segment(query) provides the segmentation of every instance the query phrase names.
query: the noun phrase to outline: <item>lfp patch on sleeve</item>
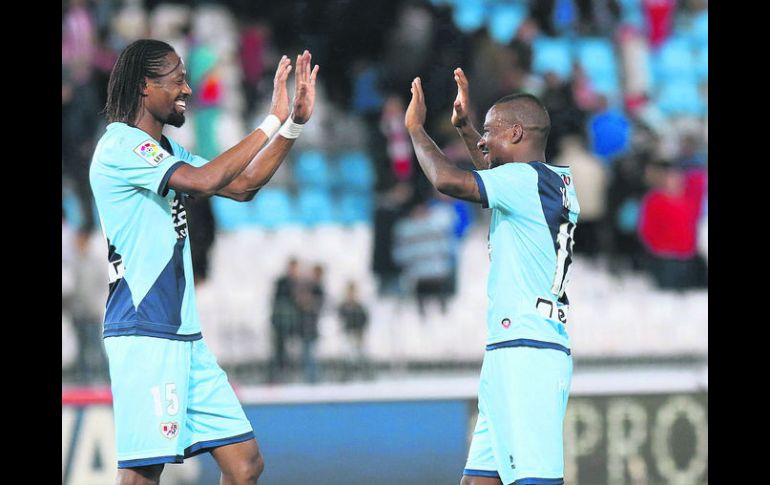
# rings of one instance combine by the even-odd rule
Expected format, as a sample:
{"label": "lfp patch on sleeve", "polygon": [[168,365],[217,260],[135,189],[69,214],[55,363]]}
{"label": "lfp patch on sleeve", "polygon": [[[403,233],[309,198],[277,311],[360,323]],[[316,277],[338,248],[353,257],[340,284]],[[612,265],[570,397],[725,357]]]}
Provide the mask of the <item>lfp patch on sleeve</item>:
{"label": "lfp patch on sleeve", "polygon": [[148,140],[138,145],[134,150],[135,153],[152,166],[157,166],[166,158],[171,155],[156,143],[150,140]]}

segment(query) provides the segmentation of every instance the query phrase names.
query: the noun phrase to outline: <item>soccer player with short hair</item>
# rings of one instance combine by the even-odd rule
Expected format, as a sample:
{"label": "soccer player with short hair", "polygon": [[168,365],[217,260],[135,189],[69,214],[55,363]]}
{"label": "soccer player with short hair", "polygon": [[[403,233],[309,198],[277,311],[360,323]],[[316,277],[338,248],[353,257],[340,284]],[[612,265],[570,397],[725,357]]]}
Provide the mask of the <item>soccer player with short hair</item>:
{"label": "soccer player with short hair", "polygon": [[295,92],[291,117],[286,83],[292,67],[289,58],[283,55],[276,70],[270,112],[263,123],[240,142],[211,161],[192,154],[161,133],[165,124],[181,127],[192,91],[187,82],[185,63],[168,43],[143,38],[130,44],[121,53],[109,78],[106,113],[109,123],[94,152],[90,169],[90,181],[109,251],[109,292],[104,320],[104,340],[109,363],[116,431],[119,484],[158,484],[165,463],[181,463],[185,458],[210,451],[222,471],[221,484],[256,484],[264,465],[252,428],[226,376],[203,341],[195,301],[192,265],[184,204],[187,197],[221,196],[240,201],[250,201],[278,168],[313,112],[318,65],[311,70],[311,54],[307,51],[297,57],[295,71]]}
{"label": "soccer player with short hair", "polygon": [[479,412],[461,485],[554,485],[563,484],[563,425],[572,373],[570,344],[566,329],[568,301],[565,291],[572,257],[573,237],[579,209],[569,167],[552,165],[545,162],[545,146],[550,127],[549,115],[540,101],[530,94],[516,94],[501,98],[487,111],[482,136],[473,127],[468,118],[468,81],[460,68],[453,73],[459,88],[451,120],[465,142],[477,171],[468,171],[453,166],[424,130],[426,107],[420,78],[415,78],[411,85],[412,98],[405,116],[405,123],[411,137],[419,163],[430,182],[442,193],[461,199],[476,202],[492,210],[489,234],[490,267],[488,280],[487,343],[481,371],[479,393]]}

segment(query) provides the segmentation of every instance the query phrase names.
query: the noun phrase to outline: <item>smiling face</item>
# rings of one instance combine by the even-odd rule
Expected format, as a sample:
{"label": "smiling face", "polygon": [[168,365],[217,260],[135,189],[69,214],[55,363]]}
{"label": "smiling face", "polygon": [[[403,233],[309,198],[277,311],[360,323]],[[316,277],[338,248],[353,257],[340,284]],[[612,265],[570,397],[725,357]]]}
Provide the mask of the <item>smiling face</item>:
{"label": "smiling face", "polygon": [[513,159],[511,150],[514,135],[513,130],[514,126],[503,118],[497,106],[493,106],[487,113],[483,127],[482,137],[477,144],[484,157],[490,168],[496,167]]}
{"label": "smiling face", "polygon": [[181,128],[185,121],[184,115],[186,108],[186,104],[192,93],[191,89],[186,79],[186,69],[183,61],[175,52],[171,52],[165,56],[166,61],[159,77],[153,78],[146,78],[147,86],[145,90],[144,107],[159,122]]}

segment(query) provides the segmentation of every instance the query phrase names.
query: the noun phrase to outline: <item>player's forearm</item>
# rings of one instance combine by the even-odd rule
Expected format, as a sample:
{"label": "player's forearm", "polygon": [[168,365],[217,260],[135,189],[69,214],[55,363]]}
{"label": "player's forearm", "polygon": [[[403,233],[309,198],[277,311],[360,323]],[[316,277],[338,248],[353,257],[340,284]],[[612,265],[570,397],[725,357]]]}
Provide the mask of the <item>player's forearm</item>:
{"label": "player's forearm", "polygon": [[422,127],[409,132],[414,148],[415,154],[422,169],[428,179],[434,187],[441,192],[444,193],[454,185],[453,182],[463,171],[453,166],[448,159],[429,136]]}
{"label": "player's forearm", "polygon": [[464,126],[455,128],[463,140],[473,163],[476,169],[485,169],[489,168],[485,162],[482,154],[477,145],[478,141],[481,139],[481,135],[478,133],[470,122],[466,122]]}
{"label": "player's forearm", "polygon": [[231,183],[250,163],[267,141],[267,135],[261,130],[255,130],[237,144],[201,167],[197,168],[190,166],[185,166],[175,171],[168,183],[172,189],[193,195],[206,197],[213,195]]}
{"label": "player's forearm", "polygon": [[219,195],[241,201],[247,201],[253,199],[259,189],[269,182],[287,155],[296,139],[287,139],[279,134],[275,136],[269,144],[255,156],[244,170],[232,182],[217,193]]}

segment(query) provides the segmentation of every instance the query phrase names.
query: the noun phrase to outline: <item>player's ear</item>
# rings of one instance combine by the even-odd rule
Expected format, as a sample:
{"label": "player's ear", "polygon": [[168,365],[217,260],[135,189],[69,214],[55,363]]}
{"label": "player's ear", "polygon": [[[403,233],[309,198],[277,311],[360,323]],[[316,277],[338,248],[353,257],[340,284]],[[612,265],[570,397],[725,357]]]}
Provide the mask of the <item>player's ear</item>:
{"label": "player's ear", "polygon": [[523,136],[523,126],[517,123],[512,126],[510,132],[511,142],[514,144],[518,143],[522,140]]}
{"label": "player's ear", "polygon": [[148,94],[147,90],[148,92],[149,84],[147,78],[145,77],[143,81],[142,92],[142,96],[145,96],[145,98]]}

